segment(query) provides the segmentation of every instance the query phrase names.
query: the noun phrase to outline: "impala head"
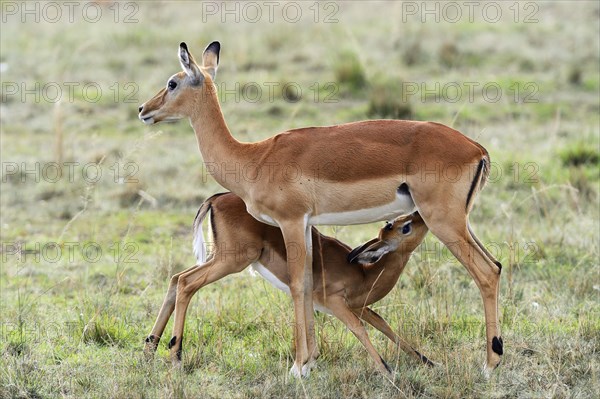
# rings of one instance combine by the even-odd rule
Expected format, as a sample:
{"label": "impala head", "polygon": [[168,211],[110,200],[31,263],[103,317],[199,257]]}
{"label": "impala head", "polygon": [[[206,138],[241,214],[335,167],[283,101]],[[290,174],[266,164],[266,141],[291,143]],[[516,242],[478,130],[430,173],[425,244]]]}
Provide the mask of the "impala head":
{"label": "impala head", "polygon": [[175,74],[168,79],[166,86],[162,89],[152,98],[139,107],[139,119],[148,125],[164,121],[173,121],[192,116],[193,102],[202,100],[209,90],[214,90],[213,81],[218,67],[220,47],[220,42],[215,41],[207,46],[202,57],[202,64],[198,65],[189,51],[186,44],[182,42],[179,47],[179,60],[183,70]]}
{"label": "impala head", "polygon": [[422,241],[428,230],[423,220],[417,211],[409,215],[397,217],[393,222],[388,222],[384,228],[380,230],[378,238],[372,240],[358,247],[351,251],[347,258],[349,263],[359,263],[365,265],[373,264],[377,262],[385,255],[391,252],[399,251],[403,255],[409,255]]}

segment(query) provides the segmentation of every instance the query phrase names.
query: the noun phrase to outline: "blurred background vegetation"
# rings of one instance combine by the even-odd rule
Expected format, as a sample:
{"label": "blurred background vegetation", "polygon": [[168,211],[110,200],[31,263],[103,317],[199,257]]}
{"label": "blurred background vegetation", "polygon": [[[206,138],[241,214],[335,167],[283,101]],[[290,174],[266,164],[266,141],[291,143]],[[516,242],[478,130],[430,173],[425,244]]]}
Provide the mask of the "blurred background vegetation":
{"label": "blurred background vegetation", "polygon": [[[0,46],[2,173],[0,202],[2,239],[0,397],[451,397],[591,397],[598,393],[600,336],[599,207],[600,8],[597,2],[496,2],[500,15],[478,3],[470,19],[468,7],[457,1],[461,19],[443,2],[277,2],[272,7],[259,2],[102,2],[57,3],[60,17],[43,2],[18,3],[2,2]],[[222,190],[204,169],[192,130],[187,122],[146,127],[137,118],[137,106],[154,95],[179,68],[177,47],[184,40],[197,59],[212,39],[223,44],[217,80],[224,116],[236,139],[254,142],[290,128],[332,124],[372,118],[431,120],[452,126],[488,148],[494,165],[490,182],[480,195],[471,218],[475,230],[504,264],[501,301],[501,317],[506,356],[489,383],[478,372],[484,358],[483,312],[478,291],[468,274],[431,235],[416,252],[394,292],[374,307],[403,335],[443,366],[431,371],[415,364],[374,331],[372,341],[397,372],[392,382],[376,374],[361,346],[338,321],[319,316],[320,364],[308,381],[296,382],[286,376],[292,360],[290,300],[245,271],[199,291],[189,311],[183,373],[172,372],[161,344],[156,361],[145,365],[140,355],[143,339],[150,330],[171,274],[193,264],[190,227],[197,208],[206,197]],[[352,246],[373,237],[382,224],[320,228]]]}

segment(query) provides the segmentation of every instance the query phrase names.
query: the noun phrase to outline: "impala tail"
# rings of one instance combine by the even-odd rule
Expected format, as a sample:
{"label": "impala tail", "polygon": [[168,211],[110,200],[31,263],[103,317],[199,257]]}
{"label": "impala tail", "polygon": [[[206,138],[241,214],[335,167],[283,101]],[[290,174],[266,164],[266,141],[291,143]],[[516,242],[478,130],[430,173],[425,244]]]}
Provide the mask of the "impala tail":
{"label": "impala tail", "polygon": [[478,192],[482,190],[486,183],[488,179],[490,172],[490,159],[489,155],[486,150],[482,148],[484,152],[484,154],[477,167],[476,173],[468,193],[465,207],[468,213],[472,208],[475,196]]}
{"label": "impala tail", "polygon": [[[215,198],[226,193],[218,193],[206,199],[202,204],[198,210],[193,223],[193,250],[197,260],[200,263],[205,263],[207,259],[207,253],[202,225],[208,213],[212,207],[212,202]],[[214,235],[214,228],[213,233]]]}

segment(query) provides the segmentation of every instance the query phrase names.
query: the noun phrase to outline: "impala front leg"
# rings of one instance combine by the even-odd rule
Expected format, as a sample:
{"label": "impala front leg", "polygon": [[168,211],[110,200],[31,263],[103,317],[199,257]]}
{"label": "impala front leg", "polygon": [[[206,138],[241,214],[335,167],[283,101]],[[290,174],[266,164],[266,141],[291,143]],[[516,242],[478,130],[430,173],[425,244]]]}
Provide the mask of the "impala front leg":
{"label": "impala front leg", "polygon": [[312,238],[310,228],[307,224],[305,217],[301,221],[280,223],[286,247],[288,271],[290,279],[289,285],[294,307],[295,323],[295,361],[290,371],[295,377],[308,376],[312,364],[308,362],[312,353],[316,353],[316,341],[314,327],[314,321],[312,295],[313,280],[312,275]]}
{"label": "impala front leg", "polygon": [[392,376],[392,371],[390,368],[373,346],[368,336],[367,332],[356,313],[356,312],[349,308],[345,301],[341,298],[336,296],[328,299],[328,304],[329,308],[336,317],[341,320],[360,341],[376,364],[377,369],[385,375]]}
{"label": "impala front leg", "polygon": [[304,299],[304,306],[306,318],[305,323],[307,334],[307,340],[308,358],[307,363],[302,367],[302,376],[308,376],[310,370],[314,367],[319,356],[319,352],[316,337],[314,321],[313,290],[313,264],[314,260],[313,255],[313,249],[311,227],[307,225],[305,236],[305,245],[306,255],[304,271],[304,280],[305,284]]}

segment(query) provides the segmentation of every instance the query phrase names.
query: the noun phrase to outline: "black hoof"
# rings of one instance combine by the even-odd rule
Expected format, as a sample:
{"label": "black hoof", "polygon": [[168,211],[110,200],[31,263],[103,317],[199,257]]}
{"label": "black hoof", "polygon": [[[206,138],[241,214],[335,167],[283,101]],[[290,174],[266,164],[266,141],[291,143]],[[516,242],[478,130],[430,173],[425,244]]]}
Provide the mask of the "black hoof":
{"label": "black hoof", "polygon": [[156,337],[153,335],[149,335],[145,340],[146,343],[155,343]]}
{"label": "black hoof", "polygon": [[388,372],[389,373],[390,373],[391,375],[392,371],[388,364],[384,361],[382,357],[380,355],[380,359],[384,366]]}
{"label": "black hoof", "polygon": [[420,359],[423,363],[430,367],[434,367],[435,365],[435,363],[434,363],[427,358],[427,357],[423,355],[419,352],[415,350],[415,352]]}
{"label": "black hoof", "polygon": [[[178,361],[181,361],[182,355],[182,338],[176,352],[176,357]],[[173,336],[170,341],[168,347],[170,349],[171,349],[176,345],[177,337],[175,336]]]}

